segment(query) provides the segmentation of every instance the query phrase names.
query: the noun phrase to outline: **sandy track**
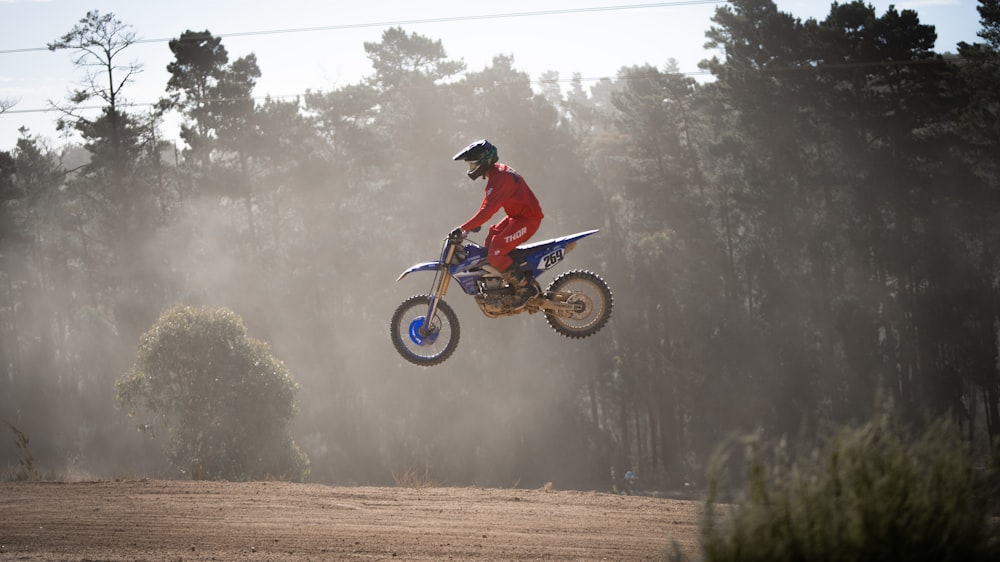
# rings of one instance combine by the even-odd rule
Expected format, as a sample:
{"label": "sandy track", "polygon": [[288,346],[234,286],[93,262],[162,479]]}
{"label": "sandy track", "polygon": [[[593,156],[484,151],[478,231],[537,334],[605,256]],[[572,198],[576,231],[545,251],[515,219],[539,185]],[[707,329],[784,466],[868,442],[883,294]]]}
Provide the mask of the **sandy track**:
{"label": "sandy track", "polygon": [[699,502],[587,492],[467,488],[349,488],[273,482],[236,483],[171,481],[67,482],[0,483],[0,560],[136,561],[285,560],[578,560],[661,560],[663,550],[676,540],[687,554],[696,554]]}

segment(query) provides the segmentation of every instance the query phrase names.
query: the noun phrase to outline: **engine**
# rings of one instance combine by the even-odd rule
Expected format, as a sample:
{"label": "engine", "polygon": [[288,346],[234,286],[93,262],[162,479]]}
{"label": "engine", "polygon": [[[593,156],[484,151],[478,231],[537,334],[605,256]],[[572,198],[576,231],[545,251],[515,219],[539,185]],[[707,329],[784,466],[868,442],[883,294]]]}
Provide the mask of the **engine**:
{"label": "engine", "polygon": [[508,288],[476,294],[475,299],[478,304],[485,315],[489,317],[499,317],[509,315],[513,313],[512,309],[516,300],[515,296]]}
{"label": "engine", "polygon": [[516,290],[504,284],[502,279],[495,277],[484,277],[479,283],[479,291],[474,297],[484,314],[489,317],[499,317],[512,315],[520,312],[527,299],[523,298]]}

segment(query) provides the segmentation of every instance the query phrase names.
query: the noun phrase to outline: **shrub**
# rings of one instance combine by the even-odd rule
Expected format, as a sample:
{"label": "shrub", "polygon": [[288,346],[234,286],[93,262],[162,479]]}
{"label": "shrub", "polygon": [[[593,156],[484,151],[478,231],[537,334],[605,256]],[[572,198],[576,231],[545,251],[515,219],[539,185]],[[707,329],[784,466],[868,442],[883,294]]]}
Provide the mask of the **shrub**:
{"label": "shrub", "polygon": [[253,480],[269,478],[300,480],[307,475],[308,459],[290,438],[286,425],[295,413],[294,397],[297,387],[285,366],[271,355],[267,345],[248,336],[242,321],[235,313],[223,308],[197,308],[178,306],[163,313],[154,326],[142,336],[137,358],[130,372],[116,382],[117,400],[134,415],[140,411],[156,419],[157,432],[167,434],[166,453],[171,464],[189,477],[199,479]]}
{"label": "shrub", "polygon": [[997,529],[989,520],[986,472],[975,467],[970,452],[951,422],[937,421],[921,436],[912,440],[887,412],[862,427],[841,430],[822,447],[793,461],[784,443],[773,448],[773,456],[768,460],[758,437],[742,438],[746,454],[743,496],[720,510],[719,500],[723,492],[722,472],[732,469],[729,457],[733,447],[726,447],[717,456],[710,471],[706,514],[702,527],[702,549],[708,562],[739,561],[823,560],[828,561],[948,561],[1000,560]]}

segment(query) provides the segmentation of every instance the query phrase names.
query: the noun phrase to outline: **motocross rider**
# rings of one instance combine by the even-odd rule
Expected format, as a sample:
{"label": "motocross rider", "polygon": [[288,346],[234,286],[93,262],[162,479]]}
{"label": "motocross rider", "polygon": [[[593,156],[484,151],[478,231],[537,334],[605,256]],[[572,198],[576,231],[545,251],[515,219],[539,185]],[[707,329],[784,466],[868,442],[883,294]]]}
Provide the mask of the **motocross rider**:
{"label": "motocross rider", "polygon": [[520,272],[508,254],[518,245],[525,242],[537,231],[544,216],[537,199],[523,177],[508,165],[498,162],[497,148],[487,140],[483,139],[472,143],[452,158],[456,161],[463,160],[468,163],[468,177],[474,181],[481,177],[487,178],[484,199],[477,213],[460,226],[453,230],[453,234],[464,236],[468,232],[478,228],[488,221],[502,208],[507,213],[504,218],[489,228],[485,241],[488,263],[512,286],[518,289],[529,285],[530,272]]}

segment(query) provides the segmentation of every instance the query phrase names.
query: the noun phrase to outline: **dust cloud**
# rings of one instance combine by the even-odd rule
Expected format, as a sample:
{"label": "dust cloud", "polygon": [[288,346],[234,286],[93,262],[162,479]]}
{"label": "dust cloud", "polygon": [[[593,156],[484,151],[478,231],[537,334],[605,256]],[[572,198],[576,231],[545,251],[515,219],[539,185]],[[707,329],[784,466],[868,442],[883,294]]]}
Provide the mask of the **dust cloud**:
{"label": "dust cloud", "polygon": [[[420,178],[383,177],[367,183],[347,176],[306,178],[299,183],[252,179],[253,207],[250,220],[245,199],[231,189],[172,200],[172,220],[151,230],[141,245],[140,260],[93,275],[92,283],[130,296],[116,299],[114,309],[77,302],[85,296],[70,278],[80,280],[82,271],[66,271],[66,279],[51,279],[50,293],[19,304],[16,329],[21,345],[6,344],[11,370],[0,403],[3,418],[30,435],[31,464],[45,476],[59,478],[184,477],[166,463],[161,448],[166,439],[156,419],[129,418],[115,406],[114,383],[133,363],[140,335],[154,324],[159,314],[175,304],[228,307],[242,318],[250,336],[267,343],[298,384],[298,412],[290,426],[292,437],[311,459],[309,482],[384,485],[412,470],[439,484],[538,487],[550,482],[564,488],[596,486],[607,470],[588,459],[589,444],[580,388],[609,341],[606,333],[584,341],[568,340],[552,331],[541,315],[487,319],[455,283],[445,299],[458,313],[462,336],[455,355],[432,369],[413,366],[397,355],[389,339],[389,320],[396,306],[410,295],[428,293],[433,275],[415,273],[397,284],[396,277],[413,263],[436,259],[445,233],[472,215],[481,201],[485,181],[469,182],[464,165],[449,160],[456,149],[491,131],[420,148],[427,155]],[[604,226],[597,188],[526,156],[544,152],[544,148],[518,144],[501,136],[490,138],[500,146],[501,159],[521,171],[538,195],[547,216],[533,241]],[[603,270],[606,245],[598,236],[581,243],[565,262],[540,280],[543,286],[569,267],[597,270],[614,286],[615,273]],[[0,466],[17,467],[25,452],[4,434],[0,439]],[[3,266],[9,284],[31,276],[5,255]],[[46,234],[59,232],[55,223],[48,223]],[[9,355],[14,348],[32,357]],[[135,285],[122,290],[125,277]]]}

